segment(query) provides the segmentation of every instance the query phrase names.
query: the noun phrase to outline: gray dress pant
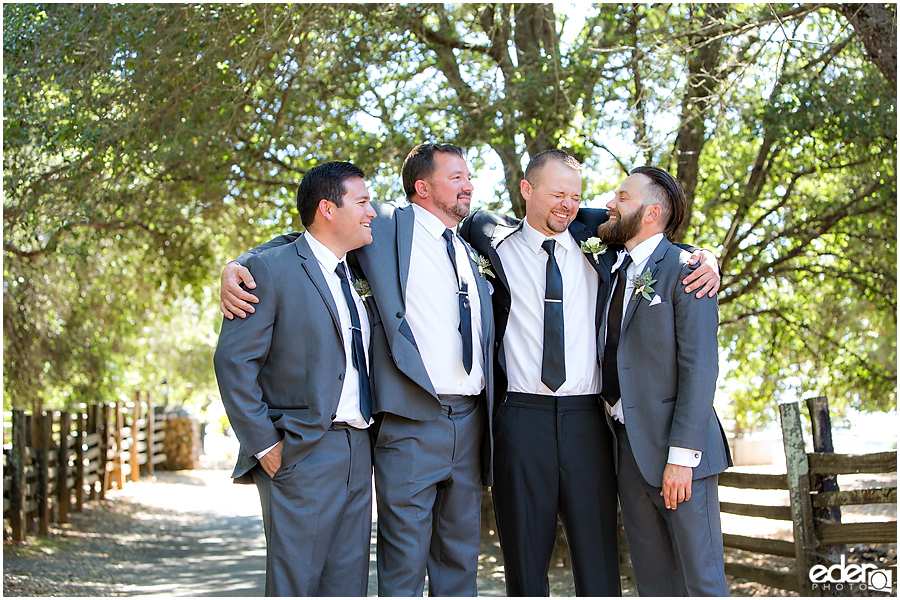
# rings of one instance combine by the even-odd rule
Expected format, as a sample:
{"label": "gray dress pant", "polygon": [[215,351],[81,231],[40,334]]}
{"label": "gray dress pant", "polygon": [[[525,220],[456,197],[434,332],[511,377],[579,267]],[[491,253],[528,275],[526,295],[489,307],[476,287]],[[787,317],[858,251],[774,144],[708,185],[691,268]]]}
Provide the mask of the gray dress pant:
{"label": "gray dress pant", "polygon": [[381,414],[374,452],[375,482],[378,517],[377,559],[379,596],[422,596],[427,573],[430,596],[475,596],[480,538],[481,492],[481,451],[486,419],[484,404],[480,397],[442,396],[443,413],[435,421],[415,421],[387,413]]}
{"label": "gray dress pant", "polygon": [[371,527],[371,506],[372,474],[370,437],[366,430],[347,428],[329,430],[307,457],[292,466],[280,469],[272,478],[258,465],[251,472],[259,491],[267,545],[266,596],[366,596],[367,590]]}
{"label": "gray dress pant", "polygon": [[659,487],[652,486],[645,481],[634,458],[626,427],[616,426],[619,462],[618,479],[619,497],[625,531],[639,596],[730,596],[724,572],[724,553],[717,488],[717,475],[694,480],[691,487],[691,499],[678,504],[675,510],[667,509]]}

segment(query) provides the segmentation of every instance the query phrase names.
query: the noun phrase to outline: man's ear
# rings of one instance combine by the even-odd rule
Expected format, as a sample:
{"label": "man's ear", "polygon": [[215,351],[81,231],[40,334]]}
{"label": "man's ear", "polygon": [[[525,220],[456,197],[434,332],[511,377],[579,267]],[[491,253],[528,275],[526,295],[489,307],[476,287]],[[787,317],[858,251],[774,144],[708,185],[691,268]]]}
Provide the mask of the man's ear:
{"label": "man's ear", "polygon": [[652,223],[657,221],[661,218],[662,214],[662,208],[658,205],[654,204],[644,208],[644,223]]}
{"label": "man's ear", "polygon": [[529,197],[533,188],[532,184],[528,180],[524,179],[520,183],[520,188],[523,198],[527,200]]}
{"label": "man's ear", "polygon": [[428,196],[427,183],[423,180],[416,180],[414,186],[415,192],[416,190],[417,195],[423,198],[427,198]]}
{"label": "man's ear", "polygon": [[334,204],[325,199],[321,199],[318,204],[317,208],[317,212],[323,216],[326,219],[330,221],[334,218]]}

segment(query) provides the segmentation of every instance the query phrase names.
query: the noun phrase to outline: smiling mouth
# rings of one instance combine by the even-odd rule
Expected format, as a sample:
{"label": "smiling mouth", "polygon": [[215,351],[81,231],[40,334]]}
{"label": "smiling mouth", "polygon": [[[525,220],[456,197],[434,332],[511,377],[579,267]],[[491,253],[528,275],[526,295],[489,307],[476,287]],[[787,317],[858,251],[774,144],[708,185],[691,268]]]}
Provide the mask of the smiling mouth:
{"label": "smiling mouth", "polygon": [[569,218],[569,213],[562,213],[555,211],[551,211],[551,214],[558,218],[562,220],[565,220]]}

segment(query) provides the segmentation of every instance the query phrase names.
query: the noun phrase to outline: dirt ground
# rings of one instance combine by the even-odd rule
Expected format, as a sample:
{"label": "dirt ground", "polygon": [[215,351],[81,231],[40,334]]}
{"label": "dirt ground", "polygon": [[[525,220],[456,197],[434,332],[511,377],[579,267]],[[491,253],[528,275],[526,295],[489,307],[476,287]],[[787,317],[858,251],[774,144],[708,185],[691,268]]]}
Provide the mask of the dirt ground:
{"label": "dirt ground", "polygon": [[[145,479],[109,493],[107,500],[87,503],[84,512],[71,514],[70,524],[54,527],[50,537],[32,537],[21,547],[5,541],[3,553],[3,596],[262,596],[264,591],[265,545],[256,487],[232,485],[227,469],[218,469],[159,473],[153,481]],[[478,595],[505,596],[502,562],[495,536],[486,535],[482,542]],[[550,572],[551,596],[574,596],[571,573],[565,566],[556,566]],[[787,593],[750,582],[729,579],[733,596],[781,596]],[[727,561],[760,562],[758,556],[728,551]],[[373,536],[369,594],[376,595],[374,540]],[[623,591],[626,596],[637,595],[632,581],[623,577]],[[726,532],[744,527],[726,518],[723,523]],[[896,546],[891,556],[880,557],[896,565]],[[896,504],[886,508],[896,519]],[[785,536],[785,531],[769,532],[775,537]],[[856,518],[848,513],[846,521]]]}

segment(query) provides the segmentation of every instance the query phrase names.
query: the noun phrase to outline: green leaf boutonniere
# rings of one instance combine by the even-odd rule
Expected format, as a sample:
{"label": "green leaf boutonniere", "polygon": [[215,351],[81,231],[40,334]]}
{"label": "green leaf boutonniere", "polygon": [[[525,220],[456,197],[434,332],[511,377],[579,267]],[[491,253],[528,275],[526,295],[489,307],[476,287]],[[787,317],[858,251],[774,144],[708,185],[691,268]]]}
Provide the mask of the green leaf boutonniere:
{"label": "green leaf boutonniere", "polygon": [[357,294],[364,303],[366,302],[366,299],[372,295],[370,285],[366,279],[358,279],[353,282],[353,287]]}
{"label": "green leaf boutonniere", "polygon": [[598,261],[598,256],[604,254],[607,250],[607,244],[603,243],[601,239],[597,237],[591,237],[581,243],[581,249],[583,253],[592,255],[595,261]]}
{"label": "green leaf boutonniere", "polygon": [[644,272],[644,273],[631,279],[631,282],[634,287],[634,297],[641,295],[648,300],[653,300],[651,295],[654,291],[651,285],[658,280],[652,279],[649,267]]}
{"label": "green leaf boutonniere", "polygon": [[490,261],[485,257],[479,254],[473,254],[473,258],[477,266],[480,275],[484,277],[489,276],[493,278],[497,278],[495,274],[492,270]]}

